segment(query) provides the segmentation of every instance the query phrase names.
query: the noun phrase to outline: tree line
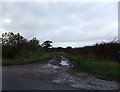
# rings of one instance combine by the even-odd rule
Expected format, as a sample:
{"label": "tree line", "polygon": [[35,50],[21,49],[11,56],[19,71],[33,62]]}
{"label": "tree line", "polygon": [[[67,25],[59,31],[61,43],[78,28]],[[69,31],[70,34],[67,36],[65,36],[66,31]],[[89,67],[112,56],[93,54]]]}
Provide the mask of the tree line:
{"label": "tree line", "polygon": [[48,41],[46,41],[41,44],[40,43],[38,39],[37,38],[33,38],[30,40],[28,40],[19,34],[20,33],[15,34],[12,32],[7,32],[9,33],[4,33],[2,34],[2,38],[0,38],[0,41],[2,41],[2,58],[4,59],[8,59],[25,58],[30,58],[35,57],[41,55],[46,52],[63,52],[71,54],[77,55],[81,57],[90,58],[98,59],[109,60],[120,60],[120,53],[118,53],[120,50],[120,43],[114,41],[106,43],[107,42],[103,42],[99,44],[96,43],[96,44],[92,46],[88,46],[76,48],[73,48],[69,46],[65,48],[60,47],[54,48],[49,48],[52,47],[52,41],[46,40]]}
{"label": "tree line", "polygon": [[27,58],[34,57],[40,55],[46,51],[47,51],[48,48],[52,47],[51,42],[52,44],[52,41],[48,41],[50,40],[44,42],[44,43],[40,45],[40,43],[38,39],[34,38],[33,38],[30,40],[28,40],[24,37],[20,35],[20,33],[15,34],[12,32],[4,32],[6,33],[2,33],[2,38],[0,38],[2,42],[2,55],[3,59],[8,59],[23,58]]}

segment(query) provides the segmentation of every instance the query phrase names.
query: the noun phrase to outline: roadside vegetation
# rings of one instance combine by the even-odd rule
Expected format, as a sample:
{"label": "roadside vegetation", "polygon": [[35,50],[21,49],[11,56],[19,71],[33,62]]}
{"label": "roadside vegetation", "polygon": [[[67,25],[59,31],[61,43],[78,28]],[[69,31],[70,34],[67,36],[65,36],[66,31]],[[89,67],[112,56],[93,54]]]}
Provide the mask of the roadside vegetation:
{"label": "roadside vegetation", "polygon": [[65,48],[60,47],[56,48],[51,48],[51,51],[60,52],[64,52],[74,55],[86,58],[89,58],[98,60],[102,60],[105,61],[103,60],[112,61],[116,61],[120,62],[120,51],[119,53],[120,49],[120,43],[119,43],[116,41],[111,41],[109,42],[105,42],[97,43],[91,46],[87,46],[83,47],[73,48],[69,46]]}
{"label": "roadside vegetation", "polygon": [[48,60],[52,59],[52,57],[53,57],[51,53],[46,53],[42,54],[41,56],[39,56],[32,58],[26,58],[12,59],[3,59],[2,61],[2,65],[6,66],[11,65],[16,65],[29,64],[38,62],[42,62],[42,63]]}
{"label": "roadside vegetation", "polygon": [[115,61],[98,60],[93,59],[89,59],[78,56],[73,55],[64,53],[58,53],[61,55],[69,59],[70,60],[71,60],[74,65],[73,70],[77,72],[86,72],[90,74],[94,75],[99,78],[107,80],[113,80],[118,81],[119,79],[119,71],[120,63],[119,63]]}
{"label": "roadside vegetation", "polygon": [[[41,46],[39,41],[40,40],[38,40],[35,38],[34,38],[30,40],[28,40],[19,34],[20,33],[15,34],[12,32],[8,32],[10,33],[3,33],[2,35],[2,39],[1,37],[2,41],[2,65],[11,65],[22,64],[26,64],[38,62],[44,61],[48,60],[52,58],[52,54],[48,52],[47,53],[47,49],[52,45],[49,44],[53,42],[52,41],[48,41],[44,42]],[[43,45],[45,46],[42,46]]]}

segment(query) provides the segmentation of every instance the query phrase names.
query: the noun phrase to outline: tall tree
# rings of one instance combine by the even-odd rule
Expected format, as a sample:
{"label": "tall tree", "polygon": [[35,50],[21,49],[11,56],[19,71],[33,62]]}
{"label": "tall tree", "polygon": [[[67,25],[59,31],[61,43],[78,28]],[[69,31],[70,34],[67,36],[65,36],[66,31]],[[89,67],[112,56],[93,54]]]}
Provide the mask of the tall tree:
{"label": "tall tree", "polygon": [[46,41],[41,45],[45,48],[49,48],[52,47],[51,43],[53,42],[48,40]]}
{"label": "tall tree", "polygon": [[13,32],[9,32],[7,33],[3,33],[2,36],[2,45],[7,45],[14,46],[18,44],[24,42],[22,41],[26,41],[26,39],[18,33],[19,34],[14,34]]}
{"label": "tall tree", "polygon": [[4,59],[4,57],[7,58],[13,58],[19,53],[17,52],[21,52],[22,45],[24,47],[23,45],[26,43],[27,43],[27,41],[24,37],[19,34],[20,33],[14,34],[13,32],[9,32],[7,33],[3,33],[2,36],[2,55]]}

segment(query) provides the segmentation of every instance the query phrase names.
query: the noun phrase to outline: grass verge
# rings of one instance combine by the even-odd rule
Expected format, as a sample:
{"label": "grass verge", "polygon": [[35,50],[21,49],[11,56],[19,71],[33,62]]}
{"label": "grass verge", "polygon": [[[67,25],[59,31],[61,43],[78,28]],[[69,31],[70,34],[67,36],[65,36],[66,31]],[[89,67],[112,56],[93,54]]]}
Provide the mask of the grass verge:
{"label": "grass verge", "polygon": [[28,64],[38,62],[40,62],[52,59],[52,57],[53,57],[51,53],[44,53],[44,54],[38,57],[32,58],[22,59],[8,60],[2,60],[2,64],[3,66],[14,65]]}
{"label": "grass verge", "polygon": [[86,72],[95,76],[102,79],[108,80],[112,80],[119,81],[119,71],[120,63],[115,62],[111,61],[107,62],[109,61],[104,61],[98,60],[88,59],[77,56],[72,55],[63,53],[60,55],[62,55],[67,58],[70,59],[74,64],[75,62],[75,67],[73,69],[77,72]]}

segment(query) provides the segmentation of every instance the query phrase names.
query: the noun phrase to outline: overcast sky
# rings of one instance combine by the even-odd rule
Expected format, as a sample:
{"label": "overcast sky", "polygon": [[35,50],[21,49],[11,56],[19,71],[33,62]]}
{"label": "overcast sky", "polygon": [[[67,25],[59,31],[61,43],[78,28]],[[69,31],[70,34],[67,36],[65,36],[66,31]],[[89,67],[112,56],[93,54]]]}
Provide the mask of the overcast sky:
{"label": "overcast sky", "polygon": [[34,37],[38,37],[36,38],[40,40],[40,44],[46,40],[51,40],[53,41],[53,45],[54,47],[58,46],[63,47],[70,46],[75,47],[79,47],[87,45],[95,44],[96,42],[107,41],[111,40],[118,36],[118,3],[116,2],[33,2],[5,2],[3,3],[2,4],[2,24],[0,33],[7,32],[11,32],[18,33],[22,34],[25,38],[30,39]]}

